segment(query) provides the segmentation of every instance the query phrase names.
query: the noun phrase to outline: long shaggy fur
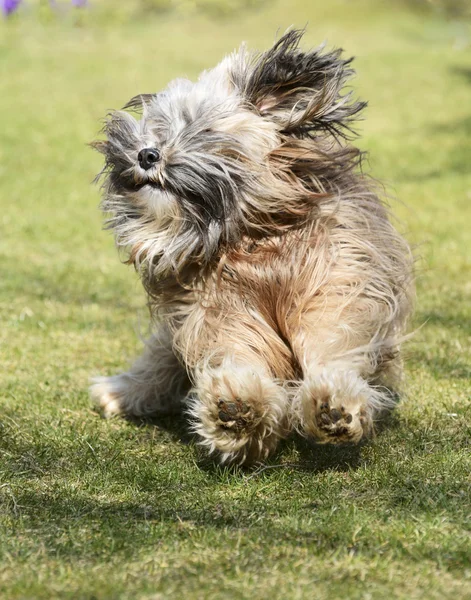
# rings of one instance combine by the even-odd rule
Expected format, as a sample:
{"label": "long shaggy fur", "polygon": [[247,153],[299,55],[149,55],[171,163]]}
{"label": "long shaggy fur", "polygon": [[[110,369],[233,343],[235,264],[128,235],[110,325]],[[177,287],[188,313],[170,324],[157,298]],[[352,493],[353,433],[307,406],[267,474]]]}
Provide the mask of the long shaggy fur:
{"label": "long shaggy fur", "polygon": [[[277,441],[295,429],[322,442],[357,442],[371,433],[376,414],[390,405],[401,381],[400,346],[413,303],[412,257],[408,246],[394,228],[374,182],[361,172],[361,153],[353,144],[352,122],[366,105],[342,90],[354,71],[338,50],[328,52],[321,48],[305,52],[299,46],[303,31],[289,31],[265,53],[251,53],[243,47],[196,81],[176,80],[162,93],[137,95],[124,108],[143,111],[138,119],[125,110],[110,114],[105,125],[106,139],[94,145],[105,157],[103,207],[119,247],[142,276],[156,330],[145,351],[128,373],[97,380],[91,392],[107,415],[119,413],[144,414],[187,407],[202,443],[224,461],[251,462],[263,459],[276,448]],[[139,152],[145,148],[157,148],[160,161],[145,170],[138,160]]]}

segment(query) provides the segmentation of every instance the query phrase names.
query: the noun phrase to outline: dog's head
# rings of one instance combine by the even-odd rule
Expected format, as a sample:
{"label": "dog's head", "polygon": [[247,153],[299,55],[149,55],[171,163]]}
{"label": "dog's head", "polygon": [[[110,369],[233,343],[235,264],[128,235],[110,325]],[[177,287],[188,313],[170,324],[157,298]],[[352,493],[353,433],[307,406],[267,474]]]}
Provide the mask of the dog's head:
{"label": "dog's head", "polygon": [[[145,265],[156,279],[193,263],[203,267],[229,248],[236,247],[242,239],[276,235],[303,222],[315,209],[316,201],[340,185],[340,180],[354,164],[359,152],[342,143],[349,133],[351,120],[365,105],[360,102],[352,102],[350,93],[342,94],[345,81],[352,73],[348,60],[341,60],[340,51],[326,52],[319,50],[304,52],[298,48],[303,31],[289,31],[269,50],[260,54],[249,53],[244,48],[224,59],[215,69],[203,73],[196,83],[181,79],[174,80],[162,93],[137,95],[120,111],[112,113],[105,124],[106,139],[93,145],[106,156],[103,210],[111,215],[107,223],[114,229],[118,245],[130,249],[130,260],[138,267]],[[136,119],[128,112],[142,110],[141,118]]]}

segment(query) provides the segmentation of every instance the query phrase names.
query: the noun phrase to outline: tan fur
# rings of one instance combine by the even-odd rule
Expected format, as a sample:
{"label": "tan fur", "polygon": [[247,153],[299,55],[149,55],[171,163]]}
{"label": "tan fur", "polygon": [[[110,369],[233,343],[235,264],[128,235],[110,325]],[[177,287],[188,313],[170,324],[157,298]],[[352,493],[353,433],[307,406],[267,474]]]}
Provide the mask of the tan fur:
{"label": "tan fur", "polygon": [[[412,258],[408,245],[396,231],[372,181],[359,170],[360,152],[339,137],[340,129],[362,106],[349,104],[349,96],[339,96],[347,62],[341,62],[335,52],[330,55],[304,55],[297,50],[295,37],[289,37],[253,64],[243,52],[224,61],[214,72],[206,73],[194,87],[175,85],[175,102],[185,100],[185,118],[193,117],[194,137],[187,136],[183,116],[166,146],[162,143],[162,161],[151,181],[155,186],[124,193],[116,187],[117,173],[104,193],[119,246],[129,247],[130,259],[141,273],[158,333],[149,340],[145,353],[127,373],[97,380],[91,391],[107,415],[119,413],[142,415],[185,407],[204,446],[225,462],[247,463],[265,459],[276,447],[279,440],[295,430],[324,443],[357,442],[371,434],[376,416],[391,405],[403,377],[400,350],[414,296]],[[200,161],[208,160],[208,189],[219,176],[226,195],[210,198],[204,211],[174,195],[169,177],[172,160],[190,164],[190,141],[203,139],[197,148]],[[124,128],[131,131],[138,149],[138,126],[119,116],[109,126],[113,144],[105,150],[115,163]],[[211,125],[211,134],[196,128],[199,103],[209,89],[210,96],[229,95],[205,118]],[[216,211],[234,193],[237,200],[222,221],[218,216],[206,221],[208,211]],[[283,60],[311,71],[289,82]],[[318,82],[317,60],[330,75],[323,91],[307,89]],[[133,164],[124,172],[150,177]],[[214,136],[215,143],[204,147],[205,134]],[[281,83],[267,85],[280,70]],[[199,175],[192,189],[202,184],[203,175]],[[234,184],[241,169],[247,176]],[[147,112],[142,129],[147,137]],[[240,94],[252,97],[241,102]]]}

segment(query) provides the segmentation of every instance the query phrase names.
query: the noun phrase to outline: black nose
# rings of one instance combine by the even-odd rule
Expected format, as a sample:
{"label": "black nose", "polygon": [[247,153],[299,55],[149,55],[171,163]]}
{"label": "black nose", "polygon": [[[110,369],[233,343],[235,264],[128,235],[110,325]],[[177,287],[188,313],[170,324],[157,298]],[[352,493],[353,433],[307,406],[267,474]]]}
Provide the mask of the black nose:
{"label": "black nose", "polygon": [[146,170],[150,168],[160,160],[160,154],[158,150],[154,148],[145,148],[140,151],[138,155],[138,160],[141,167]]}

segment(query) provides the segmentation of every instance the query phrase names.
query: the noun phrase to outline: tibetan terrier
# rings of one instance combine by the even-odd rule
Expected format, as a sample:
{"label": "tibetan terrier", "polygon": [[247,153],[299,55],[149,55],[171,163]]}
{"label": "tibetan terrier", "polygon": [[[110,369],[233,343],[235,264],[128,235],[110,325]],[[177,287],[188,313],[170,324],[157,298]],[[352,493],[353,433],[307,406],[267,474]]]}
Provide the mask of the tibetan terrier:
{"label": "tibetan terrier", "polygon": [[141,416],[186,411],[202,443],[223,462],[249,463],[265,459],[293,429],[322,443],[358,442],[372,433],[375,417],[394,402],[401,379],[400,345],[412,307],[413,285],[411,250],[391,223],[376,184],[360,170],[362,153],[353,144],[352,124],[365,105],[343,89],[354,71],[338,50],[301,50],[302,30],[285,33],[266,53],[252,53],[243,47],[193,82],[176,78],[162,93],[136,95],[122,110],[109,115],[104,130],[107,139],[93,144],[105,157],[102,207],[117,243],[140,274],[149,302],[154,330],[142,354],[126,373],[96,379],[91,393],[107,417],[118,414]]}

